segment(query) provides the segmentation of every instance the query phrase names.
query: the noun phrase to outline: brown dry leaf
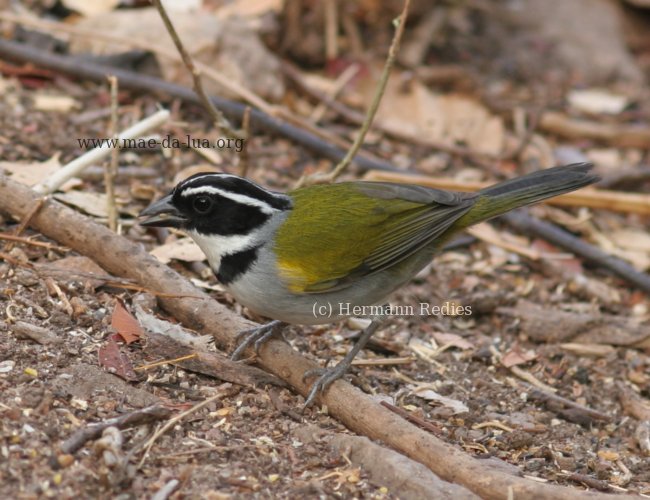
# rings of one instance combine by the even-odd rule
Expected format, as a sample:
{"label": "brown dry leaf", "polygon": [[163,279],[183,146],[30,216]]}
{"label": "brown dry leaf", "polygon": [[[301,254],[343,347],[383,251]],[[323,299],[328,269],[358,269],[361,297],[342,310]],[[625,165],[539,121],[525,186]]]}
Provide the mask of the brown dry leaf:
{"label": "brown dry leaf", "polygon": [[496,312],[512,317],[520,318],[519,331],[535,342],[560,343],[572,342],[584,344],[606,344],[614,346],[626,346],[641,349],[646,349],[650,347],[650,327],[638,318],[608,314],[597,311],[577,312],[566,311],[553,307],[546,307],[524,300],[519,300],[515,307],[498,307]]}
{"label": "brown dry leaf", "polygon": [[[177,10],[171,13],[175,28],[186,49],[194,60],[209,65],[229,80],[270,101],[278,101],[285,95],[285,87],[278,58],[266,48],[256,33],[245,20],[236,18],[220,19],[203,10],[187,12]],[[155,46],[169,54],[176,54],[176,49],[165,29],[158,13],[154,6],[138,9],[114,10],[104,14],[80,19],[76,27],[102,33],[132,41],[135,46],[139,43]],[[123,51],[123,45],[96,38],[85,37],[72,39],[70,50],[74,53],[91,53],[97,55],[115,54]],[[155,56],[165,80],[191,87],[191,76],[181,61],[175,58]],[[228,99],[241,98],[237,94],[216,84],[213,80],[203,77],[203,85],[207,94],[216,94]]]}
{"label": "brown dry leaf", "polygon": [[524,364],[537,358],[537,354],[533,350],[521,351],[517,346],[504,354],[501,359],[501,363],[504,367],[509,368],[513,366]]}
{"label": "brown dry leaf", "polygon": [[162,245],[153,249],[150,253],[162,262],[166,264],[174,259],[186,262],[197,262],[204,261],[206,258],[201,250],[191,238],[182,238]]}
{"label": "brown dry leaf", "polygon": [[83,277],[93,289],[101,286],[106,282],[102,279],[95,279],[90,276],[95,275],[104,277],[108,274],[90,258],[83,256],[68,256],[52,263],[51,266],[58,269],[71,271],[70,278],[75,278],[78,276]]}
{"label": "brown dry leaf", "polygon": [[650,252],[650,234],[644,230],[629,228],[623,228],[609,233],[609,237],[618,247],[628,250],[646,252]]}
{"label": "brown dry leaf", "polygon": [[41,182],[46,179],[61,167],[59,160],[59,152],[47,160],[41,163],[0,162],[0,171],[6,171],[10,173],[12,179],[27,185],[32,186]]}
{"label": "brown dry leaf", "polygon": [[185,346],[202,351],[207,351],[214,338],[210,335],[205,335],[199,336],[190,332],[182,327],[181,325],[168,322],[146,312],[143,308],[136,304],[135,308],[135,312],[138,322],[147,332],[151,332],[166,336]]}
{"label": "brown dry leaf", "polygon": [[103,218],[108,217],[107,202],[107,195],[104,193],[89,192],[73,190],[65,193],[56,193],[53,197],[57,200],[74,207],[90,215]]}
{"label": "brown dry leaf", "polygon": [[460,336],[455,334],[449,333],[439,332],[435,332],[432,334],[437,343],[444,345],[449,345],[463,350],[466,349],[471,349],[475,347],[473,343],[472,343]]}
{"label": "brown dry leaf", "polygon": [[487,223],[481,223],[470,228],[466,231],[473,236],[485,242],[526,257],[532,260],[538,260],[540,257],[540,253],[534,249],[531,249],[529,242],[526,238],[519,237],[505,231],[498,231],[491,225]]}
{"label": "brown dry leaf", "polygon": [[117,299],[111,318],[111,325],[127,344],[130,344],[140,339],[144,332],[138,320],[128,311],[123,303],[120,299]]}
{"label": "brown dry leaf", "polygon": [[[476,100],[458,95],[435,94],[420,82],[415,81],[410,84],[408,90],[404,90],[398,79],[390,79],[382,103],[377,114],[377,121],[382,123],[386,128],[418,137],[424,137],[450,146],[457,145],[464,145],[476,152],[494,155],[502,154],[505,141],[505,128],[501,118],[492,114]],[[373,87],[377,83],[373,80],[364,83]],[[365,92],[366,98],[371,98],[374,92]]]}
{"label": "brown dry leaf", "polygon": [[444,406],[453,410],[454,414],[458,414],[468,412],[469,408],[461,401],[439,394],[431,388],[431,384],[423,384],[419,386],[408,386],[412,394],[423,399],[441,404]]}
{"label": "brown dry leaf", "polygon": [[121,352],[118,344],[116,340],[116,335],[111,335],[103,345],[98,349],[98,356],[99,364],[110,372],[128,381],[136,381],[138,378],[128,357],[125,353]]}

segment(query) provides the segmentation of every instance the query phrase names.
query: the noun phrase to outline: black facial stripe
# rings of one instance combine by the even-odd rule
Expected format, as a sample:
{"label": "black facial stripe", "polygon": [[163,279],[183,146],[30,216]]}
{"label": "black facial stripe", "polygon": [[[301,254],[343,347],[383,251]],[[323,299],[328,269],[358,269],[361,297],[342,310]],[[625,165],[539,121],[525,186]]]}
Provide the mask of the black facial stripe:
{"label": "black facial stripe", "polygon": [[215,174],[196,174],[186,180],[177,187],[178,191],[204,186],[209,186],[254,198],[264,202],[273,208],[280,210],[284,210],[291,207],[291,201],[289,197],[281,193],[277,193],[269,191],[246,179],[234,176]]}
{"label": "black facial stripe", "polygon": [[188,218],[184,230],[194,230],[205,235],[213,234],[226,236],[247,234],[261,226],[269,219],[270,215],[264,213],[259,207],[243,204],[222,196],[213,194],[209,195],[213,202],[213,207],[209,214],[197,215],[192,208],[192,197],[186,198],[174,196],[174,205],[180,209],[182,213],[187,214]]}
{"label": "black facial stripe", "polygon": [[222,257],[219,269],[216,272],[216,276],[220,283],[227,285],[234,281],[237,277],[248,270],[255,262],[257,260],[259,247],[254,247],[249,249]]}

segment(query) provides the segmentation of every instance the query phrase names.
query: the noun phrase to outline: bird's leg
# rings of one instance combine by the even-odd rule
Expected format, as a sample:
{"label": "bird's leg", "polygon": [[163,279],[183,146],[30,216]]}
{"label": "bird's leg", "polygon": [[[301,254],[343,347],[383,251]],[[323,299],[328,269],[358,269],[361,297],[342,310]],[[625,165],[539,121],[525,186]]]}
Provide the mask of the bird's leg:
{"label": "bird's leg", "polygon": [[230,358],[234,361],[238,360],[250,345],[254,344],[255,353],[258,354],[259,350],[264,343],[270,338],[281,332],[281,331],[287,324],[279,320],[275,320],[263,325],[238,333],[236,338],[237,346]]}
{"label": "bird's leg", "polygon": [[376,331],[381,324],[383,318],[378,318],[373,320],[363,331],[361,335],[352,348],[347,354],[342,361],[332,368],[319,368],[306,371],[303,376],[303,381],[311,377],[319,375],[313,384],[311,388],[303,408],[307,408],[313,404],[318,394],[324,393],[329,386],[335,381],[341,378],[349,369],[354,359],[360,350],[363,349],[371,337]]}

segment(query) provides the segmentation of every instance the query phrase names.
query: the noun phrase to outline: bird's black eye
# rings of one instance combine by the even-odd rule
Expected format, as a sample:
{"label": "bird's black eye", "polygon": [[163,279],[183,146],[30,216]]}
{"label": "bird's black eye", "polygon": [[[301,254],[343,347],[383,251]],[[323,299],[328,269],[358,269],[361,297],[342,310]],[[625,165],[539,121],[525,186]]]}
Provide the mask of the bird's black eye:
{"label": "bird's black eye", "polygon": [[210,197],[206,196],[199,196],[194,199],[192,203],[193,209],[199,214],[206,214],[212,209],[213,203]]}

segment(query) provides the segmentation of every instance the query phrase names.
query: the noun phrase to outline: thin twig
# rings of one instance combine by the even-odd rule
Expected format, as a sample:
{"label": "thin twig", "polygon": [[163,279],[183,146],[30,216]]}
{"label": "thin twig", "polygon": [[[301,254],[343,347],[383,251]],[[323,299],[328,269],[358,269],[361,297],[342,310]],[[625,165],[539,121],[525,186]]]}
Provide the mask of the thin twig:
{"label": "thin twig", "polygon": [[[25,217],[21,221],[19,225],[14,232],[14,236],[19,237],[29,224],[32,218],[36,215],[43,205],[46,200],[46,197],[41,197],[34,205]],[[5,245],[4,250],[6,252],[10,252],[14,245],[14,241],[11,241]]]}
{"label": "thin twig", "polygon": [[115,427],[122,429],[129,427],[167,418],[171,413],[170,409],[159,404],[156,404],[145,408],[134,411],[130,413],[109,419],[99,423],[90,425],[77,431],[61,445],[61,451],[66,454],[73,454],[83,446],[88,441],[96,438],[100,436],[104,429],[108,427]]}
{"label": "thin twig", "polygon": [[[118,167],[119,151],[119,147],[113,147],[110,156],[110,161],[105,167],[104,176],[107,199],[108,225],[112,231],[117,232],[118,226],[118,215],[115,197],[115,179]],[[115,76],[111,75],[107,77],[110,87],[111,118],[110,121],[109,137],[113,139],[117,140],[118,102],[118,81]]]}
{"label": "thin twig", "polygon": [[338,56],[339,51],[338,44],[338,0],[324,0],[325,20],[325,51],[326,61],[329,62],[335,60]]}
{"label": "thin twig", "polygon": [[10,234],[0,233],[0,240],[5,240],[13,242],[20,243],[32,246],[46,248],[50,250],[54,250],[64,252],[68,251],[69,249],[51,243],[34,240],[28,238]]}
{"label": "thin twig", "polygon": [[442,434],[442,430],[434,424],[426,421],[414,415],[403,409],[382,400],[380,404],[392,412],[428,431],[437,436],[439,436]]}
{"label": "thin twig", "polygon": [[242,120],[242,128],[245,138],[243,142],[243,146],[239,158],[239,175],[242,177],[246,177],[248,172],[250,158],[249,151],[249,143],[251,135],[251,107],[247,105]]}
{"label": "thin twig", "polygon": [[[349,66],[339,75],[334,83],[333,87],[329,93],[325,95],[327,101],[334,101],[336,98],[345,87],[359,72],[360,68],[360,64],[354,64]],[[310,116],[310,120],[315,123],[318,123],[322,118],[327,108],[327,104],[323,99],[314,109]]]}
{"label": "thin twig", "polygon": [[215,126],[223,132],[227,137],[241,138],[245,139],[239,131],[235,131],[225,116],[214,104],[206,93],[201,80],[201,75],[194,63],[192,58],[185,48],[168,15],[163,5],[161,0],[152,0],[159,13],[164,24],[176,47],[184,64],[191,73],[193,81],[194,89],[199,97],[201,102],[213,119]]}
{"label": "thin twig", "polygon": [[219,393],[195,405],[191,408],[177,415],[170,419],[160,428],[153,435],[143,446],[145,448],[145,452],[139,464],[138,468],[141,468],[151,448],[157,439],[179,422],[186,417],[196,412],[215,401],[224,397],[223,393],[219,392]]}
{"label": "thin twig", "polygon": [[313,178],[308,179],[304,178],[298,184],[298,186],[311,183],[320,182],[332,182],[336,180],[352,162],[353,159],[359,150],[372,123],[381,102],[396,56],[398,52],[401,39],[405,29],[410,4],[410,0],[405,0],[403,9],[397,21],[397,26],[380,79],[374,94],[373,99],[367,112],[363,123],[353,144],[339,164],[327,175],[323,179]]}

